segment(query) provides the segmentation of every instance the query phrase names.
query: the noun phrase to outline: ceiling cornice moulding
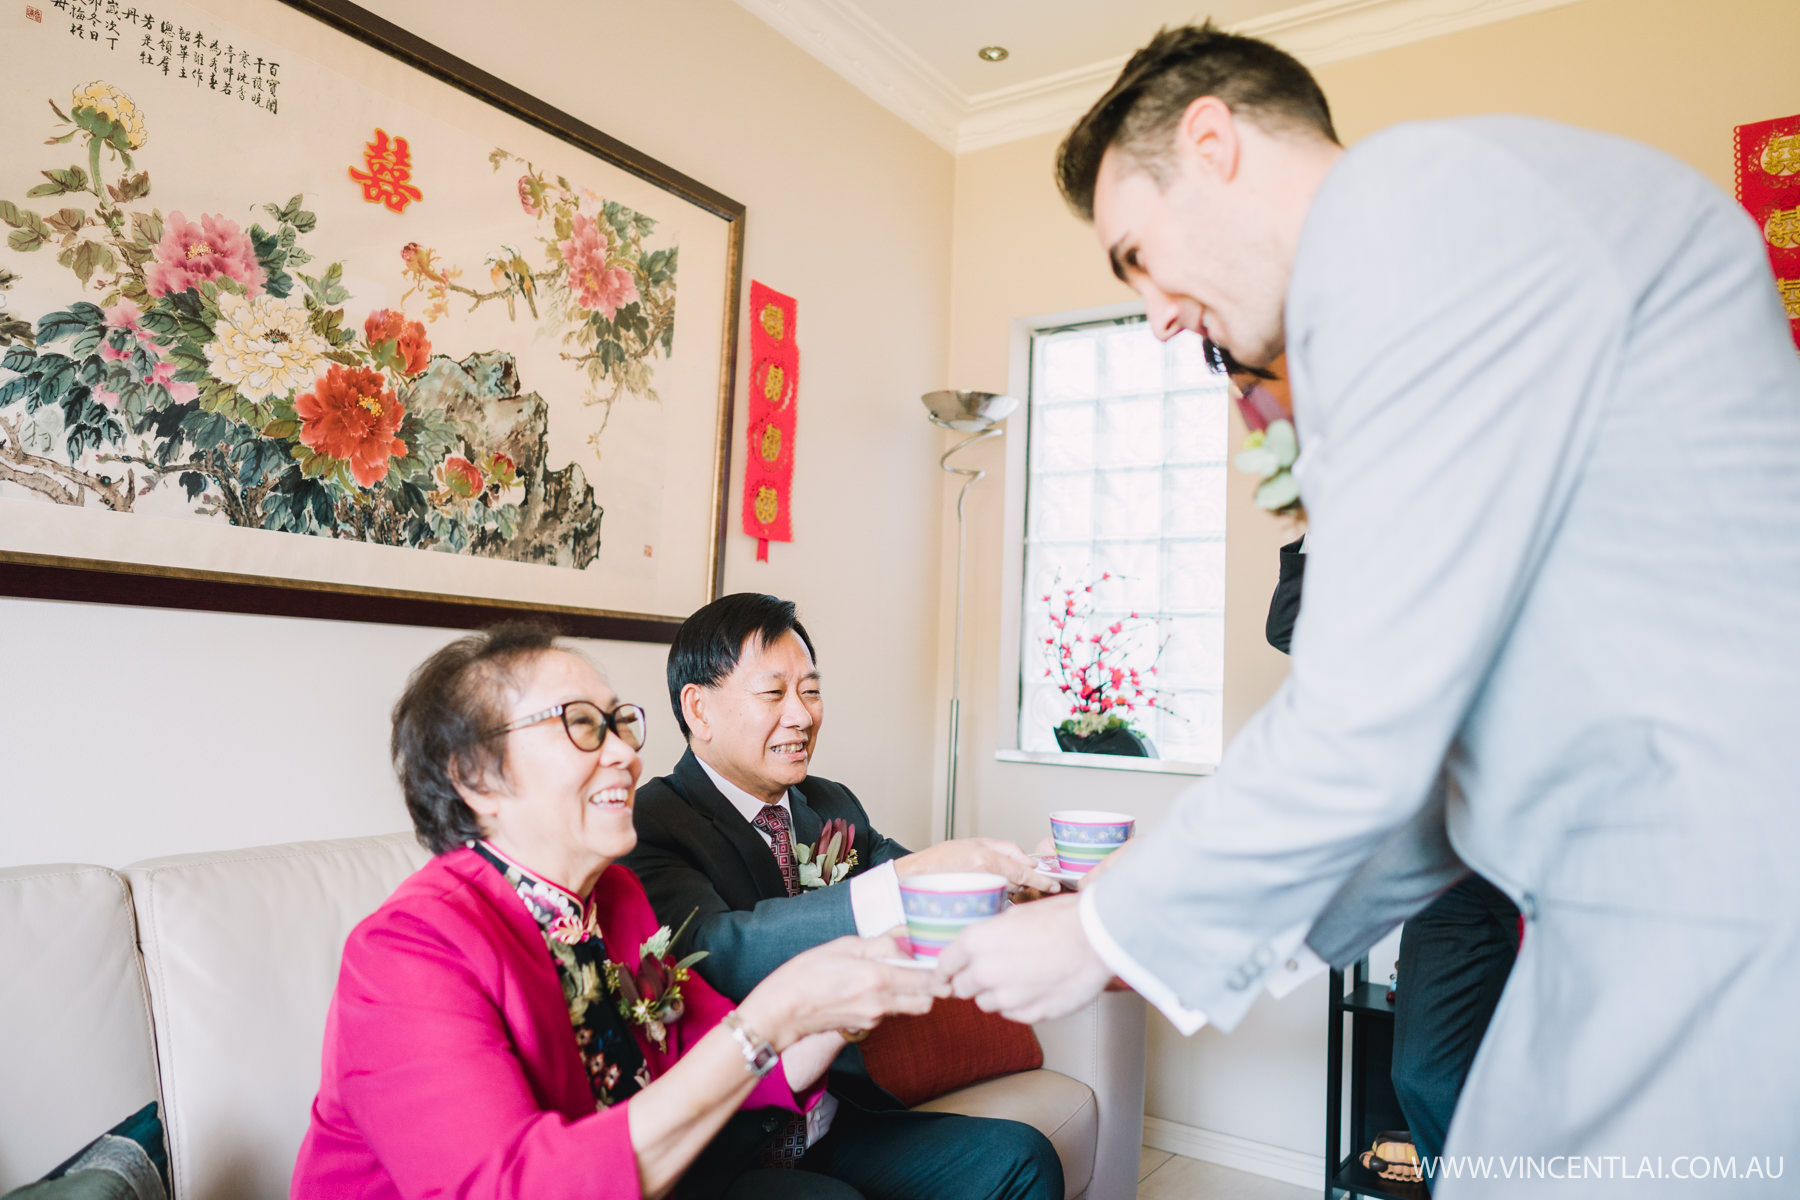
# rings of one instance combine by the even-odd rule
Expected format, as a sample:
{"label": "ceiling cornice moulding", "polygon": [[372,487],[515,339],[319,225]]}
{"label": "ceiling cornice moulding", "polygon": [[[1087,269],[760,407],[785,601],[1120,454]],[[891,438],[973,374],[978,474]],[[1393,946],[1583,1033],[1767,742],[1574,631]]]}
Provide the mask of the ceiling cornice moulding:
{"label": "ceiling cornice moulding", "polygon": [[[969,96],[847,0],[736,0],[740,4],[875,100],[948,150],[959,154],[1069,127],[1109,86],[1127,60],[1121,56],[1006,88]],[[1273,41],[1313,67],[1573,3],[1578,0],[1318,0],[1234,26],[1232,31]]]}

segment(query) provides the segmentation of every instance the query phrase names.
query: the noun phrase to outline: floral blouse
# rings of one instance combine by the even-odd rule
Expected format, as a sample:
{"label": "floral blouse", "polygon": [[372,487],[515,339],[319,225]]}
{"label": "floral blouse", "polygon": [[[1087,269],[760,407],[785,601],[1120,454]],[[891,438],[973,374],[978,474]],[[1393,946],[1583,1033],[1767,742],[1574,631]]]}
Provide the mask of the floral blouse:
{"label": "floral blouse", "polygon": [[605,970],[607,956],[600,929],[598,912],[591,900],[586,905],[573,893],[540,877],[507,858],[483,840],[472,847],[507,879],[541,929],[560,981],[597,1109],[604,1109],[629,1098],[651,1082],[651,1074],[640,1049],[608,989]]}

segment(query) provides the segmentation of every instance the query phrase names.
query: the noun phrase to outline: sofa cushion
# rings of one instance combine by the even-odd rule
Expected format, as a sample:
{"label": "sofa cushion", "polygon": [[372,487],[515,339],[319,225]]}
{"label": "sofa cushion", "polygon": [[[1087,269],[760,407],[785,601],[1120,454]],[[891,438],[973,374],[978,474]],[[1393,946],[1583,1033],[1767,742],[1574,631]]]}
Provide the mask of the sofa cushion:
{"label": "sofa cushion", "polygon": [[127,868],[157,1030],[157,1047],[175,1191],[184,1200],[286,1195],[319,1080],[324,1025],[347,934],[428,857],[410,834],[278,846],[150,860]]}
{"label": "sofa cushion", "polygon": [[971,999],[939,999],[928,1014],[890,1017],[877,1026],[861,1044],[863,1058],[871,1079],[909,1107],[959,1089],[998,1077],[1043,1066],[1043,1053],[1030,1027],[979,1009]]}
{"label": "sofa cushion", "polygon": [[1049,1138],[1064,1168],[1066,1200],[1081,1196],[1090,1183],[1097,1148],[1098,1112],[1094,1094],[1087,1086],[1057,1072],[1041,1069],[1002,1077],[962,1089],[917,1106],[917,1110],[1009,1119],[1028,1123]]}
{"label": "sofa cushion", "polygon": [[114,871],[98,866],[48,865],[0,870],[0,1060],[6,1084],[0,1087],[0,1193],[38,1179],[126,1114],[158,1098],[155,1054],[149,1007],[137,954],[131,902],[124,882]]}

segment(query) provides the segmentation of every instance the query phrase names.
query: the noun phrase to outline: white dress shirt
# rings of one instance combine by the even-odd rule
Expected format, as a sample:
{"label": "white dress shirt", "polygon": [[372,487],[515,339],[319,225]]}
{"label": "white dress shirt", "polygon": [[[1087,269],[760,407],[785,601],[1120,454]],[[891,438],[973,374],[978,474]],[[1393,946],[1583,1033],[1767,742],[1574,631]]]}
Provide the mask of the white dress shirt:
{"label": "white dress shirt", "polygon": [[[865,937],[876,936],[905,923],[896,872],[891,862],[867,869],[847,881],[853,917],[858,935]],[[710,765],[696,756],[702,768],[718,790],[749,823],[767,806],[765,802],[727,779]],[[829,1129],[838,1105],[837,1098],[827,1092],[807,1115],[809,1147],[819,1141]],[[794,828],[788,794],[785,790],[776,804],[786,812],[790,831]],[[759,837],[772,848],[772,839],[769,834],[752,824]]]}
{"label": "white dress shirt", "polygon": [[[1098,955],[1115,974],[1161,1012],[1184,1036],[1194,1034],[1208,1022],[1202,1010],[1183,1006],[1169,986],[1161,981],[1128,953],[1107,932],[1095,913],[1092,895],[1084,892],[1077,904],[1083,932]],[[1281,967],[1269,974],[1265,987],[1274,998],[1282,998],[1306,981],[1324,970],[1325,964],[1304,941],[1310,926],[1302,924],[1276,940],[1274,944],[1287,951]]]}

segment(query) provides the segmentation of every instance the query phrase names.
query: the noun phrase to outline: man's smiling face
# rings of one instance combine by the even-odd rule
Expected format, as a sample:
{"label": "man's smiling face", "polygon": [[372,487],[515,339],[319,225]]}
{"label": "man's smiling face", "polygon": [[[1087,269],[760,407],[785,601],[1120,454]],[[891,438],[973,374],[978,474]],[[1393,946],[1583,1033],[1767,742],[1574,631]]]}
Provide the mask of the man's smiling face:
{"label": "man's smiling face", "polygon": [[1263,367],[1281,354],[1288,255],[1282,251],[1276,229],[1247,180],[1246,168],[1263,139],[1215,99],[1198,100],[1179,126],[1156,175],[1116,145],[1105,153],[1096,178],[1093,207],[1095,232],[1118,277],[1143,296],[1151,330],[1163,341],[1186,329],[1226,347],[1240,362]]}
{"label": "man's smiling face", "polygon": [[771,804],[789,787],[804,781],[822,722],[823,713],[819,674],[801,638],[791,629],[766,645],[754,633],[743,645],[735,668],[715,686],[690,685],[695,693],[689,717],[694,753],[737,786]]}

